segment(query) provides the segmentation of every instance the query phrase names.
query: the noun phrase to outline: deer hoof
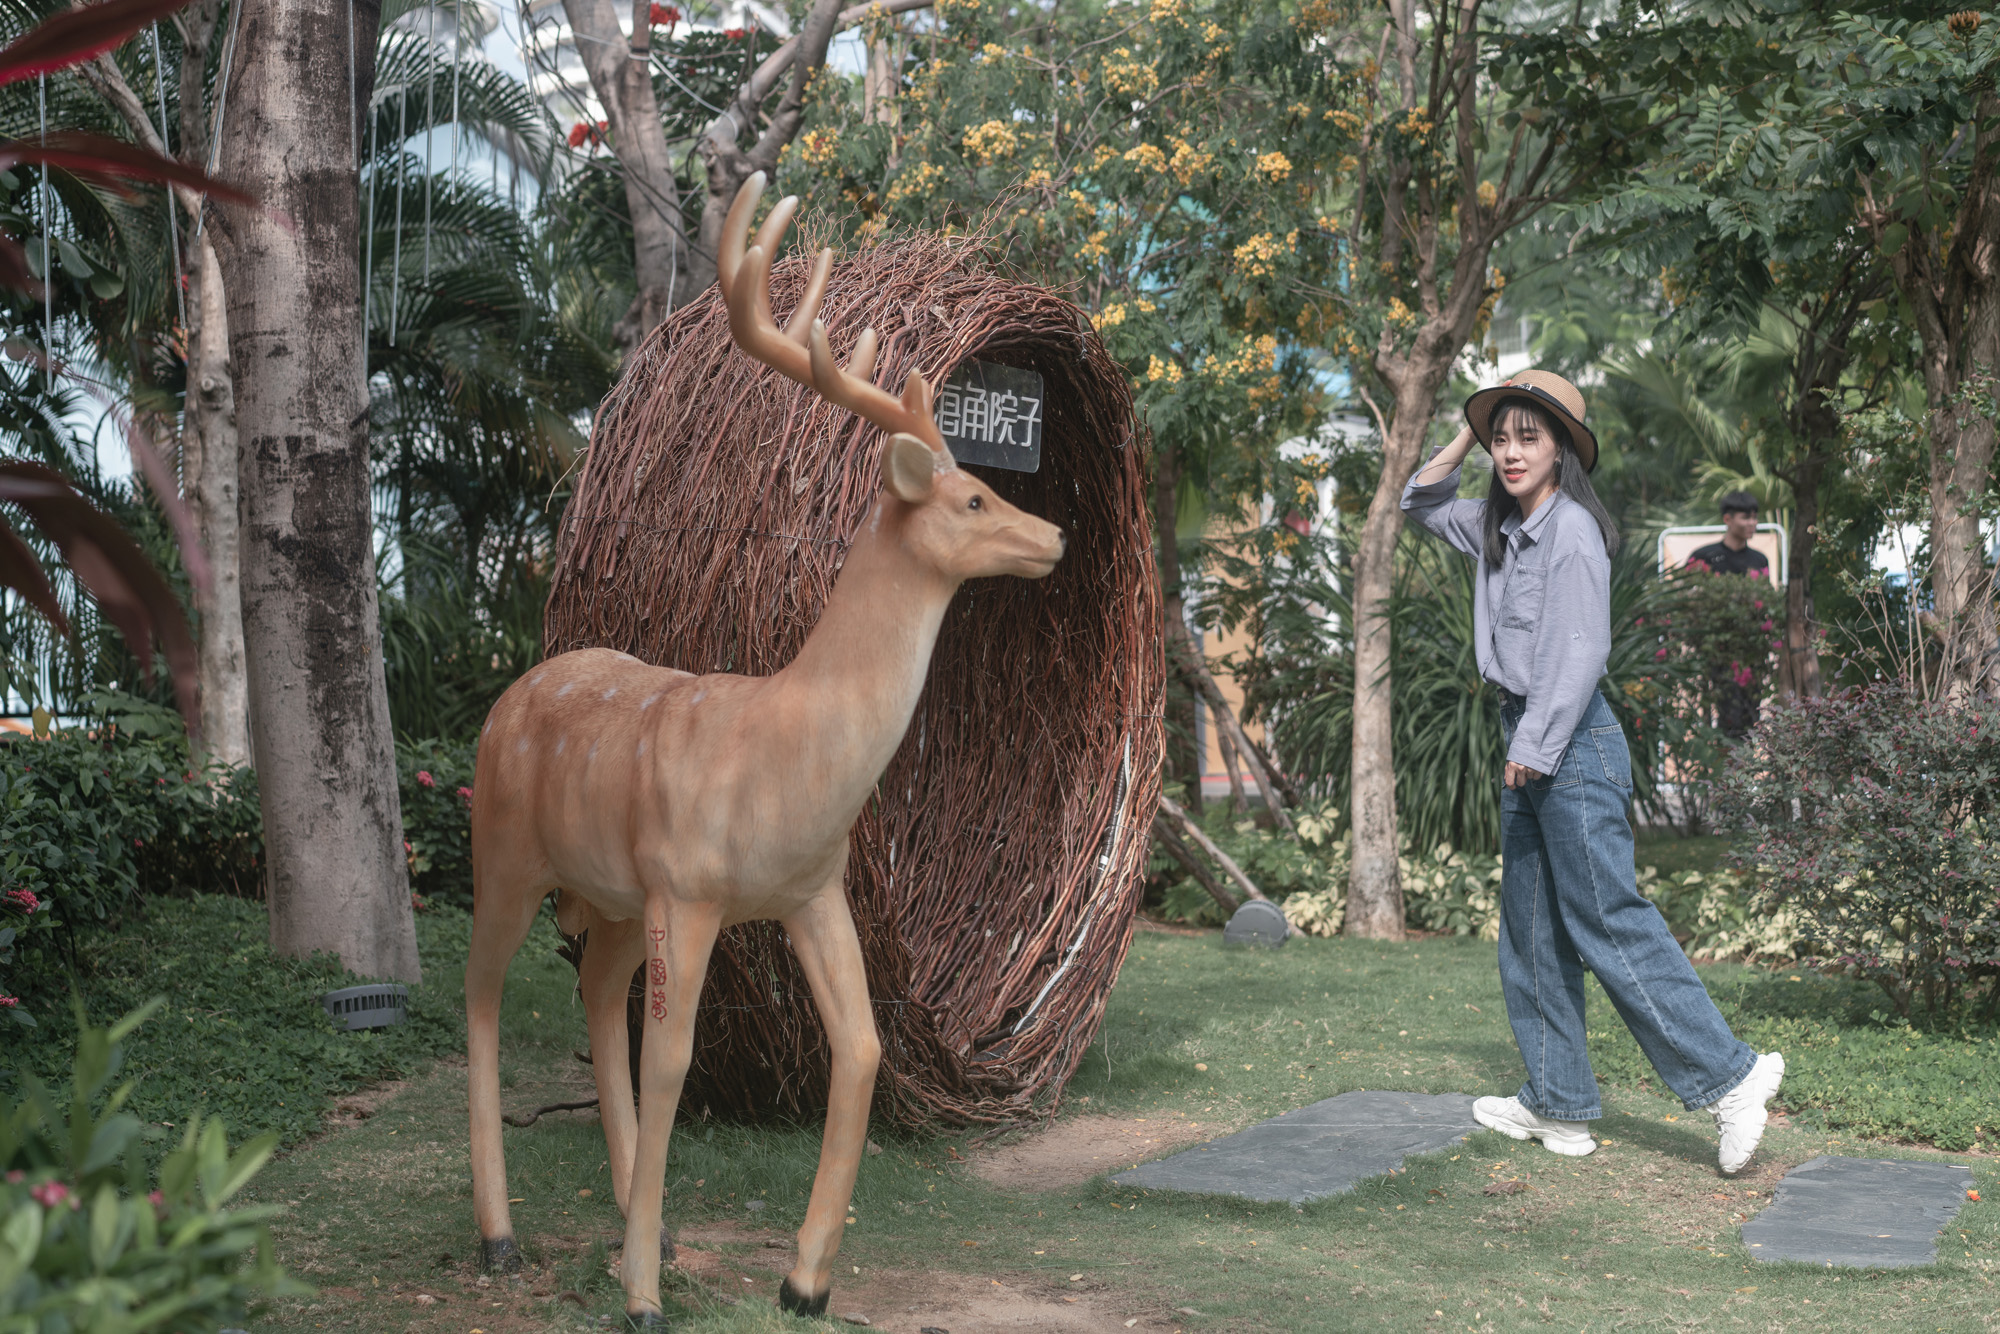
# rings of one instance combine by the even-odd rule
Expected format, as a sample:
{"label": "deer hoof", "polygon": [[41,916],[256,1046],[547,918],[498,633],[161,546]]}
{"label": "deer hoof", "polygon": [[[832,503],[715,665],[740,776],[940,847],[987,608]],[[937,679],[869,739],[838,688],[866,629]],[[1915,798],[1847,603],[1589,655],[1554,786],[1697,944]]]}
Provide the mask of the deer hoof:
{"label": "deer hoof", "polygon": [[523,1265],[522,1253],[515,1240],[511,1236],[492,1239],[483,1239],[481,1245],[481,1268],[486,1273],[511,1274],[521,1272]]}
{"label": "deer hoof", "polygon": [[626,1313],[625,1326],[628,1331],[663,1331],[671,1328],[670,1323],[662,1313],[655,1311],[644,1311],[636,1313]]}
{"label": "deer hoof", "polygon": [[781,1283],[778,1301],[779,1308],[788,1314],[805,1317],[820,1317],[826,1312],[830,1296],[830,1290],[815,1297],[808,1297],[800,1293],[794,1287],[787,1276]]}

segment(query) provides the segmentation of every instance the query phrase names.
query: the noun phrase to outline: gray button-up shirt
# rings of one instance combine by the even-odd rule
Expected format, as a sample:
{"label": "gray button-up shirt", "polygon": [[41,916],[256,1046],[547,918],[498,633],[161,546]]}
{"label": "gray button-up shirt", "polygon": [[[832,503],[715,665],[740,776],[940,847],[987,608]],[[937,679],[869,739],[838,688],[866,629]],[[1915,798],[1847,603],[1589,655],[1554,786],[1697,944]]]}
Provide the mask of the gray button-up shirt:
{"label": "gray button-up shirt", "polygon": [[1559,491],[1524,522],[1517,511],[1502,522],[1506,558],[1496,570],[1483,557],[1486,501],[1456,499],[1460,469],[1440,480],[1420,486],[1414,474],[1402,494],[1401,507],[1419,524],[1477,561],[1474,634],[1478,668],[1483,678],[1527,701],[1506,758],[1545,774],[1555,774],[1606,667],[1610,647],[1609,565],[1602,533],[1590,513]]}

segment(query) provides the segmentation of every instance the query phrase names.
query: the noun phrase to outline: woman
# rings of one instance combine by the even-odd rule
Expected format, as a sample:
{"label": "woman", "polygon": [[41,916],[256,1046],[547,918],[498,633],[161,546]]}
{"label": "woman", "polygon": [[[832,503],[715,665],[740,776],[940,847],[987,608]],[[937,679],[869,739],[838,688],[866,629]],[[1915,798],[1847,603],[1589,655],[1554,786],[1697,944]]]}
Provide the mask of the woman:
{"label": "woman", "polygon": [[[1529,1075],[1517,1096],[1478,1098],[1474,1119],[1519,1141],[1534,1138],[1559,1155],[1582,1156],[1596,1148],[1588,1123],[1603,1114],[1586,1050],[1583,970],[1594,973],[1662,1080],[1691,1110],[1708,1107],[1719,1125],[1721,1171],[1732,1175],[1746,1164],[1760,1140],[1785,1067],[1779,1053],[1759,1055],[1733,1035],[1654,906],[1637,891],[1628,807],[1632,775],[1626,738],[1597,687],[1609,652],[1609,556],[1618,546],[1616,529],[1587,478],[1598,452],[1579,391],[1559,375],[1531,370],[1468,399],[1465,428],[1409,480],[1401,505],[1419,524],[1480,562],[1475,598],[1475,641],[1480,674],[1498,688],[1507,746],[1502,799],[1503,883],[1499,963],[1509,1018]],[[1475,439],[1489,450],[1495,470],[1486,501],[1456,499],[1462,463]]]}

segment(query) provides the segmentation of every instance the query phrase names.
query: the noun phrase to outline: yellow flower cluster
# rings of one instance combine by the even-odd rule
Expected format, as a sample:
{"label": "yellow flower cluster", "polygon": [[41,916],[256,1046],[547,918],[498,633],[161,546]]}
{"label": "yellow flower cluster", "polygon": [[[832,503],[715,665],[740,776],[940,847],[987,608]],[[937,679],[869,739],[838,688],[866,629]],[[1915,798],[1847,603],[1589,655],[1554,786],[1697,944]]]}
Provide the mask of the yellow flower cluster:
{"label": "yellow flower cluster", "polygon": [[1119,158],[1118,150],[1108,145],[1100,145],[1095,152],[1092,162],[1092,170],[1099,170],[1108,163]]}
{"label": "yellow flower cluster", "polygon": [[1030,172],[1023,182],[1026,189],[1046,189],[1052,182],[1052,178],[1048,170],[1041,168],[1036,168]]}
{"label": "yellow flower cluster", "polygon": [[1158,146],[1151,144],[1140,144],[1123,154],[1124,160],[1157,173],[1166,171],[1168,164],[1165,154]]}
{"label": "yellow flower cluster", "polygon": [[1228,31],[1211,21],[1205,27],[1202,34],[1204,42],[1212,46],[1227,46]]}
{"label": "yellow flower cluster", "polygon": [[1253,237],[1234,249],[1234,260],[1246,275],[1252,277],[1268,277],[1275,273],[1275,264],[1280,252],[1280,245],[1272,234],[1264,233]]}
{"label": "yellow flower cluster", "polygon": [[940,17],[949,20],[957,13],[970,14],[977,13],[982,6],[982,0],[936,0],[935,9]]}
{"label": "yellow flower cluster", "polygon": [[1480,204],[1486,208],[1493,208],[1498,198],[1498,188],[1492,180],[1485,180],[1480,183],[1477,189],[1477,197]]}
{"label": "yellow flower cluster", "polygon": [[988,61],[996,61],[1006,58],[1009,54],[1008,48],[996,43],[988,42],[981,49],[981,53]]}
{"label": "yellow flower cluster", "polygon": [[1152,0],[1150,15],[1151,21],[1156,24],[1180,21],[1184,7],[1183,0]]}
{"label": "yellow flower cluster", "polygon": [[1100,230],[1093,233],[1076,254],[1076,258],[1081,261],[1104,259],[1109,253],[1104,243],[1108,238],[1108,231]]}
{"label": "yellow flower cluster", "polygon": [[1010,122],[996,119],[984,123],[967,132],[964,141],[966,151],[976,159],[990,163],[1010,158],[1019,148],[1018,136]]}
{"label": "yellow flower cluster", "polygon": [[1235,353],[1214,363],[1213,370],[1218,377],[1244,376],[1273,370],[1278,343],[1273,335],[1265,334],[1253,340],[1246,340]]}
{"label": "yellow flower cluster", "polygon": [[917,162],[901,170],[887,192],[887,203],[894,205],[909,199],[929,195],[944,177],[943,169],[930,162]]}
{"label": "yellow flower cluster", "polygon": [[1121,47],[1112,51],[1112,60],[1106,62],[1104,69],[1105,80],[1113,91],[1139,99],[1149,98],[1158,88],[1157,70],[1151,62],[1134,58],[1130,49]]}
{"label": "yellow flower cluster", "polygon": [[1094,213],[1094,207],[1089,199],[1080,189],[1072,188],[1068,192],[1067,197],[1078,209]]}
{"label": "yellow flower cluster", "polygon": [[1413,106],[1406,114],[1400,128],[1404,133],[1416,138],[1427,138],[1435,128],[1435,124],[1426,114],[1423,108]]}
{"label": "yellow flower cluster", "polygon": [[1307,33],[1318,33],[1332,26],[1339,17],[1340,10],[1336,0],[1309,0],[1292,21],[1299,31]]}
{"label": "yellow flower cluster", "polygon": [[1257,155],[1255,171],[1274,184],[1288,178],[1292,170],[1292,165],[1287,156],[1281,152],[1274,151]]}
{"label": "yellow flower cluster", "polygon": [[1146,298],[1140,297],[1134,299],[1129,307],[1123,303],[1114,303],[1105,307],[1093,320],[1095,327],[1102,329],[1112,328],[1124,323],[1130,314],[1151,314],[1157,309],[1155,304]]}
{"label": "yellow flower cluster", "polygon": [[1189,185],[1195,176],[1208,170],[1213,160],[1213,155],[1196,150],[1184,140],[1177,138],[1173,140],[1174,150],[1169,166],[1178,181],[1183,185]]}
{"label": "yellow flower cluster", "polygon": [[1393,298],[1385,315],[1385,321],[1390,324],[1399,325],[1414,323],[1416,317],[1401,298]]}
{"label": "yellow flower cluster", "polygon": [[1180,384],[1184,378],[1181,368],[1177,363],[1163,360],[1157,356],[1151,356],[1149,360],[1147,378],[1149,382],[1158,382],[1163,380],[1170,385]]}
{"label": "yellow flower cluster", "polygon": [[833,161],[837,154],[837,137],[829,130],[814,130],[802,135],[794,146],[800,161],[813,166],[823,166]]}

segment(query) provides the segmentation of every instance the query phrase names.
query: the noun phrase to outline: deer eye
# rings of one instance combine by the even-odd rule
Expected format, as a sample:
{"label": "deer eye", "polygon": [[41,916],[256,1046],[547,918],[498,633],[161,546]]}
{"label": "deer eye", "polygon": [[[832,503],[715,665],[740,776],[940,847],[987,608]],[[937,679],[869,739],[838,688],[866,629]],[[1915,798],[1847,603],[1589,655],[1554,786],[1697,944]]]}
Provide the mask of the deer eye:
{"label": "deer eye", "polygon": [[972,511],[979,511],[983,509],[983,499],[979,496],[975,495],[968,501],[968,509]]}

